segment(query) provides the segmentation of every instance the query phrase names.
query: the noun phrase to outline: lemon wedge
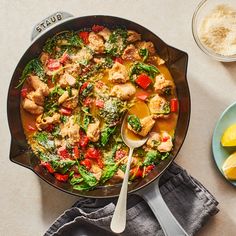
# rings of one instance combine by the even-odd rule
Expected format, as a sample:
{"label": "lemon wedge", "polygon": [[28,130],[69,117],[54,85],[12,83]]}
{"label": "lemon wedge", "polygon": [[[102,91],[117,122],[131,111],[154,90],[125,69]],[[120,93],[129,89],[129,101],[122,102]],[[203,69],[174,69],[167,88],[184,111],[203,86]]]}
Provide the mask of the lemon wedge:
{"label": "lemon wedge", "polygon": [[236,180],[236,152],[235,152],[229,156],[225,161],[222,167],[222,169],[226,178],[232,180]]}
{"label": "lemon wedge", "polygon": [[225,131],[222,136],[221,141],[222,146],[227,147],[228,145],[228,147],[232,146],[236,146],[236,124],[232,124],[234,125],[229,126]]}

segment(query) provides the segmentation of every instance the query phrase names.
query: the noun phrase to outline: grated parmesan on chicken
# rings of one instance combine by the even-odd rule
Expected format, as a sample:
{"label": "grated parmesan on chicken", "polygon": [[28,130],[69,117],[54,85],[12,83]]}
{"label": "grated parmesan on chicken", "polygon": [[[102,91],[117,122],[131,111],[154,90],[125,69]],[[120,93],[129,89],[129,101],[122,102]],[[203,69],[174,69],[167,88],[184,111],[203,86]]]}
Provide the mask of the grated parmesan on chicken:
{"label": "grated parmesan on chicken", "polygon": [[236,9],[224,4],[215,7],[203,20],[199,30],[199,34],[201,42],[208,48],[212,50],[216,53],[226,56],[235,55],[236,53]]}

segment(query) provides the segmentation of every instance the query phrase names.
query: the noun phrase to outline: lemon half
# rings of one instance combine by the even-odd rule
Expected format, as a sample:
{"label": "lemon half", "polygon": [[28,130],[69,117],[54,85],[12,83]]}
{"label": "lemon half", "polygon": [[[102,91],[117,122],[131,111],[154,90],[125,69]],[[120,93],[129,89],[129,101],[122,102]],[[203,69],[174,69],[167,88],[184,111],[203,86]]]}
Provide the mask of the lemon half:
{"label": "lemon half", "polygon": [[226,178],[232,180],[236,180],[236,152],[235,152],[229,156],[225,161],[223,164],[222,169]]}
{"label": "lemon half", "polygon": [[235,146],[236,146],[236,124],[232,124],[234,125],[229,126],[225,131],[222,136],[221,141],[222,146],[226,147]]}

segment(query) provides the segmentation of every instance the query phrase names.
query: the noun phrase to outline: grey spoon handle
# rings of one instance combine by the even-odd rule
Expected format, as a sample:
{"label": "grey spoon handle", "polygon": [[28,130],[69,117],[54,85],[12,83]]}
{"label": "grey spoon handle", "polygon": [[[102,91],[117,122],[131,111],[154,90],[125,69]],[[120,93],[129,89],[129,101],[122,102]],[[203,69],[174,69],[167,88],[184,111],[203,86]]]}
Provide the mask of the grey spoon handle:
{"label": "grey spoon handle", "polygon": [[136,194],[140,195],[148,204],[149,206],[152,210],[154,214],[161,226],[163,231],[166,236],[189,236],[186,232],[175,218],[171,212],[163,199],[159,189],[159,177],[155,182],[146,187],[142,190],[137,192]]}

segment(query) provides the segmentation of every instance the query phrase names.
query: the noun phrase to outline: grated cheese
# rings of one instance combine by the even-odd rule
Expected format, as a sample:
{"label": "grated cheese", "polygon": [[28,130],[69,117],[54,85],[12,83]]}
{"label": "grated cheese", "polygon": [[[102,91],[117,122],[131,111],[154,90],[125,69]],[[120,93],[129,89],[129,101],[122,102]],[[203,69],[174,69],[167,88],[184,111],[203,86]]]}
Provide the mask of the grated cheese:
{"label": "grated cheese", "polygon": [[226,56],[236,55],[236,9],[224,4],[225,5],[218,5],[211,11],[209,15],[207,15],[203,21],[199,30],[199,34],[201,42],[207,47],[212,50],[216,53]]}

